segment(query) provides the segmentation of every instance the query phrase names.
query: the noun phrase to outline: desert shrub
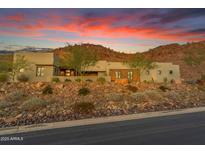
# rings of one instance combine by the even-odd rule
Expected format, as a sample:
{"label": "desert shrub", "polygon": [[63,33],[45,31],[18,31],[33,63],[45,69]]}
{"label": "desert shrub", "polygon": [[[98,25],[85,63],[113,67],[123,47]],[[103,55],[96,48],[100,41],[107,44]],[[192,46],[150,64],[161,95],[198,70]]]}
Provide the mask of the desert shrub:
{"label": "desert shrub", "polygon": [[101,84],[105,84],[106,83],[106,79],[104,77],[100,77],[96,80]]}
{"label": "desert shrub", "polygon": [[205,92],[205,86],[199,86],[198,89]]}
{"label": "desert shrub", "polygon": [[171,84],[175,84],[176,82],[173,78],[170,82]]}
{"label": "desert shrub", "polygon": [[138,93],[134,93],[129,96],[136,101],[134,102],[136,103],[140,103],[145,101],[149,99],[148,98],[146,94],[142,92],[136,92]]}
{"label": "desert shrub", "polygon": [[51,85],[48,85],[44,87],[42,91],[43,94],[52,94],[53,92],[53,87],[52,89]]}
{"label": "desert shrub", "polygon": [[186,81],[185,82],[185,83],[190,84],[192,85],[197,83],[197,80],[188,80]]}
{"label": "desert shrub", "polygon": [[71,79],[65,79],[64,82],[71,82]]}
{"label": "desert shrub", "polygon": [[7,100],[1,100],[0,103],[0,110],[5,108],[8,107],[12,106],[16,103],[5,101]]}
{"label": "desert shrub", "polygon": [[15,91],[11,93],[6,96],[6,100],[14,102],[12,101],[18,101],[24,98],[25,96],[26,98],[26,94],[22,91]]}
{"label": "desert shrub", "polygon": [[76,113],[87,114],[92,113],[95,109],[95,107],[93,103],[89,102],[79,102],[81,103],[76,103],[73,108],[74,112]]}
{"label": "desert shrub", "polygon": [[93,80],[89,79],[87,79],[86,82],[93,82]]}
{"label": "desert shrub", "polygon": [[126,86],[129,91],[133,92],[137,92],[138,90],[139,89],[135,86],[130,85]]}
{"label": "desert shrub", "polygon": [[147,90],[149,91],[146,91],[146,95],[152,100],[160,101],[163,97],[158,91],[151,90]]}
{"label": "desert shrub", "polygon": [[58,83],[59,81],[60,83],[60,79],[56,77],[54,77],[53,79],[52,77],[52,82]]}
{"label": "desert shrub", "polygon": [[9,78],[8,74],[6,73],[0,73],[0,82],[7,82]]}
{"label": "desert shrub", "polygon": [[24,74],[21,74],[17,76],[17,80],[20,82],[28,82],[29,81],[29,77],[28,76]]}
{"label": "desert shrub", "polygon": [[124,100],[124,95],[119,93],[108,93],[110,94],[106,94],[105,96],[108,101],[114,101],[119,102]]}
{"label": "desert shrub", "polygon": [[79,89],[78,94],[81,95],[85,96],[86,95],[90,93],[90,90],[88,88],[82,87],[84,88]]}
{"label": "desert shrub", "polygon": [[33,97],[29,99],[30,100],[25,101],[21,107],[22,109],[28,111],[29,109],[29,111],[38,109],[44,107],[48,105],[48,102],[44,100],[37,97]]}
{"label": "desert shrub", "polygon": [[166,84],[168,81],[167,77],[164,77],[163,80],[164,83]]}
{"label": "desert shrub", "polygon": [[205,74],[201,75],[201,80],[204,81],[205,81],[205,75],[203,75]]}
{"label": "desert shrub", "polygon": [[81,82],[81,80],[82,79],[78,78],[74,80],[77,82]]}
{"label": "desert shrub", "polygon": [[171,90],[169,87],[162,85],[158,88],[164,92]]}

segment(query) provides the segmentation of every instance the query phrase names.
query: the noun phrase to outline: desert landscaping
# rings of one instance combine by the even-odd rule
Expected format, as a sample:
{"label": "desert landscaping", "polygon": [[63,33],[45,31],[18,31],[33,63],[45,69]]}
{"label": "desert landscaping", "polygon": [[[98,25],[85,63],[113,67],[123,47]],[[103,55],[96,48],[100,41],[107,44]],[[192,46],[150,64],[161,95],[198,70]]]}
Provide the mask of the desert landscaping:
{"label": "desert landscaping", "polygon": [[183,83],[179,84],[173,83],[138,83],[122,84],[99,82],[93,82],[89,81],[85,83],[75,82],[63,82],[51,83],[41,82],[31,83],[27,82],[7,83],[0,83],[0,127],[7,127],[25,125],[44,123],[69,120],[74,120],[88,118],[92,118],[109,116],[126,114],[130,114],[155,111],[171,110],[187,108],[203,106],[205,105],[205,82],[202,80],[196,83]]}
{"label": "desert landscaping", "polygon": [[[76,76],[76,80],[71,80],[64,74],[64,80],[60,80],[59,76],[53,77],[51,74],[49,81],[39,81],[29,80],[29,77],[21,73],[22,69],[27,70],[27,60],[23,57],[13,63],[12,58],[9,59],[6,55],[2,56],[0,72],[0,128],[8,127],[62,121],[101,117],[148,112],[171,110],[204,106],[205,104],[205,91],[204,60],[204,42],[183,45],[182,46],[176,45],[180,52],[171,52],[165,47],[155,48],[161,52],[156,52],[159,57],[167,58],[170,53],[172,58],[173,64],[179,64],[180,72],[180,82],[176,82],[175,78],[169,81],[165,75],[163,82],[156,82],[153,80],[130,80],[126,79],[126,82],[115,82],[122,81],[124,77],[111,82],[102,77],[96,76],[97,80],[90,80],[92,79],[83,80],[83,67],[87,67],[93,65],[97,60],[110,60],[104,57],[114,58],[118,57],[118,59],[112,59],[118,61],[120,58],[123,62],[123,57],[129,59],[129,56],[134,56],[128,61],[137,69],[143,71],[152,70],[155,63],[162,60],[156,59],[150,50],[151,57],[146,58],[148,53],[144,55],[132,55],[115,52],[105,47],[86,44],[70,46],[54,51],[55,55],[64,55],[63,59],[65,60],[62,67],[71,68],[75,68],[81,76]],[[40,70],[40,77],[49,77]],[[197,44],[198,51],[193,56],[192,54]],[[34,72],[34,77],[39,79],[39,74]],[[97,56],[91,57],[86,55],[94,55],[95,51]],[[165,72],[172,68],[169,67],[164,70]],[[38,53],[33,52],[33,55],[41,55]],[[66,52],[70,56],[64,56]],[[53,67],[53,62],[49,65],[47,65]],[[116,78],[116,72],[112,75]],[[32,58],[35,60],[39,60],[39,58]],[[180,53],[183,56],[176,56]],[[170,62],[168,59],[164,62]],[[187,55],[187,51],[191,52]],[[177,57],[177,61],[173,59]],[[184,51],[180,48],[185,48]],[[196,74],[198,71],[198,77]],[[11,78],[14,80],[9,80]]]}

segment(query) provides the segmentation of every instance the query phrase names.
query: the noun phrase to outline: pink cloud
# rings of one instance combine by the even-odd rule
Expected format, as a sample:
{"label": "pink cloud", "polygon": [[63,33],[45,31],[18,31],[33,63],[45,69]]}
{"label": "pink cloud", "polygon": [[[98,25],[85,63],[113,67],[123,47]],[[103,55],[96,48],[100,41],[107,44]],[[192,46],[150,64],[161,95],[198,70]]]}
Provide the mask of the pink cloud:
{"label": "pink cloud", "polygon": [[7,19],[12,21],[21,22],[25,19],[24,14],[16,13],[18,14],[7,16]]}
{"label": "pink cloud", "polygon": [[[29,37],[36,36],[41,36],[45,35],[41,32],[44,30],[51,30],[67,32],[72,32],[76,33],[80,36],[94,37],[105,38],[133,38],[150,39],[154,39],[174,41],[194,41],[201,40],[200,34],[193,33],[189,32],[185,32],[184,30],[171,28],[167,29],[157,27],[129,26],[113,26],[112,24],[120,19],[114,16],[110,16],[106,18],[105,17],[101,17],[83,18],[78,16],[74,16],[70,17],[71,21],[66,23],[63,16],[59,16],[54,14],[48,15],[48,18],[37,18],[34,23],[26,22],[28,19],[22,14],[14,14],[16,15],[7,16],[8,22],[4,23],[0,23],[0,27],[8,27],[12,28],[25,30],[27,32],[18,32],[14,31],[0,32],[2,34],[6,35],[25,36]],[[10,20],[20,22],[20,23],[13,24],[9,22]],[[129,20],[133,18],[131,14]]]}

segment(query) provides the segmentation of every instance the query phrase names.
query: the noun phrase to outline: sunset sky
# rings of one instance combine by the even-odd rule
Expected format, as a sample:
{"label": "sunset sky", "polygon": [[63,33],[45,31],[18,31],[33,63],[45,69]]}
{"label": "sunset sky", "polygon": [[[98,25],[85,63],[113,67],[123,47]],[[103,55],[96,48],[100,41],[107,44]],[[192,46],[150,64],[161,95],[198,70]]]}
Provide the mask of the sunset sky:
{"label": "sunset sky", "polygon": [[45,47],[52,48],[64,46],[65,42],[71,43],[87,43],[100,44],[118,51],[131,52],[141,52],[160,45],[174,43],[181,43],[205,40],[205,9],[0,9],[0,50],[5,49],[16,49],[25,47],[23,46]]}

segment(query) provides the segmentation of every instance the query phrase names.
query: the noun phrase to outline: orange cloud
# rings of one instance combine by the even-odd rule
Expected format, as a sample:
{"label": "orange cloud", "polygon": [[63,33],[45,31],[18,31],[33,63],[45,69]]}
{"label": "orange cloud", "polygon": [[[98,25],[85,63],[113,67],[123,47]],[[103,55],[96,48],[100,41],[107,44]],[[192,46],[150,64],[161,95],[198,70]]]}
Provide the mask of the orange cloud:
{"label": "orange cloud", "polygon": [[[133,26],[113,26],[113,22],[114,23],[120,19],[114,16],[104,17],[94,17],[84,18],[76,16],[70,17],[70,21],[66,23],[64,17],[59,16],[55,15],[48,15],[48,18],[43,18],[35,19],[35,23],[15,24],[5,23],[5,27],[10,27],[18,29],[22,29],[30,32],[31,36],[35,36],[36,35],[41,36],[42,30],[51,30],[67,32],[74,32],[81,36],[87,36],[103,38],[123,38],[154,39],[174,41],[186,41],[195,40],[201,40],[200,34],[193,33],[184,31],[185,30],[171,28],[167,29],[161,27]],[[26,20],[23,14],[18,14],[6,17],[10,20],[21,22],[20,21]],[[23,36],[21,35],[29,36],[29,33],[24,34],[13,32],[14,36],[15,35]],[[11,31],[9,35],[13,35]],[[128,18],[130,19],[133,17],[131,16]]]}
{"label": "orange cloud", "polygon": [[18,14],[13,15],[9,16],[7,16],[8,19],[12,21],[20,22],[24,20],[25,18],[23,14],[18,13]]}
{"label": "orange cloud", "polygon": [[23,31],[10,31],[0,30],[0,35],[12,36],[16,36],[29,37],[40,37],[45,36],[41,33],[37,32]]}

